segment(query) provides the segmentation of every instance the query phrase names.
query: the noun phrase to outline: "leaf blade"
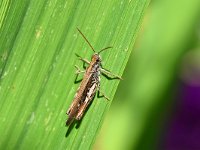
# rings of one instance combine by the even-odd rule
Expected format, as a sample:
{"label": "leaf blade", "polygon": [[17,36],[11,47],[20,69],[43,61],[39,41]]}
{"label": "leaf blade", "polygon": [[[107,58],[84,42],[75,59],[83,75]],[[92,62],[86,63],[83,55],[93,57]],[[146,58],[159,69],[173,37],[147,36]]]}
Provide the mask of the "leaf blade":
{"label": "leaf blade", "polygon": [[[74,55],[75,52],[88,59],[92,52],[77,31],[75,27],[79,27],[96,49],[100,49],[111,44],[114,48],[106,53],[102,53],[102,57],[105,63],[104,66],[115,73],[122,74],[133,46],[135,35],[141,23],[141,18],[145,8],[148,4],[148,0],[138,1],[127,1],[122,3],[119,1],[91,1],[89,4],[84,1],[70,1],[58,0],[56,1],[50,0],[45,1],[32,1],[26,4],[27,9],[24,9],[23,17],[19,16],[22,21],[20,28],[15,28],[15,34],[10,36],[16,37],[14,41],[9,43],[14,44],[11,50],[4,69],[0,84],[0,98],[5,100],[0,102],[2,118],[1,116],[2,125],[0,129],[0,133],[5,138],[0,144],[2,148],[13,149],[13,148],[26,149],[32,147],[33,149],[37,148],[42,149],[67,149],[65,148],[79,149],[82,147],[90,149],[94,141],[106,112],[111,103],[103,100],[99,100],[95,98],[93,103],[85,115],[78,129],[72,128],[66,138],[65,136],[67,129],[64,125],[67,117],[65,113],[72,100],[78,86],[74,84],[74,64],[81,64]],[[102,90],[109,91],[109,97],[113,97],[119,81],[108,81],[102,78]],[[15,13],[7,17],[17,17]],[[16,3],[15,5],[19,7],[20,3]],[[6,38],[6,31],[3,31]]]}

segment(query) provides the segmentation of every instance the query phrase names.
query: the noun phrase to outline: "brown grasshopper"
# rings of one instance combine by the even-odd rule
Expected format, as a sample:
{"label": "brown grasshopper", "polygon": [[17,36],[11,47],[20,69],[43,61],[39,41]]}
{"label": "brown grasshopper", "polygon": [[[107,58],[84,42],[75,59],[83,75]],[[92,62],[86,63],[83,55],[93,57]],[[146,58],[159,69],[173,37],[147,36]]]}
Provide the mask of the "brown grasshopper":
{"label": "brown grasshopper", "polygon": [[103,51],[113,47],[107,47],[103,49],[98,52],[96,52],[90,43],[81,31],[77,28],[77,29],[82,36],[88,44],[93,51],[95,53],[92,55],[91,62],[86,59],[83,59],[81,56],[80,58],[83,62],[89,65],[86,69],[85,71],[81,71],[77,66],[75,66],[77,69],[77,74],[84,73],[84,75],[79,87],[76,93],[72,103],[70,107],[67,112],[68,117],[69,115],[67,122],[66,120],[66,125],[69,126],[74,120],[80,120],[82,117],[87,107],[93,99],[97,91],[104,97],[108,100],[110,99],[100,91],[100,74],[103,73],[117,79],[122,79],[120,76],[113,74],[109,71],[102,68],[101,65],[101,59],[99,54]]}

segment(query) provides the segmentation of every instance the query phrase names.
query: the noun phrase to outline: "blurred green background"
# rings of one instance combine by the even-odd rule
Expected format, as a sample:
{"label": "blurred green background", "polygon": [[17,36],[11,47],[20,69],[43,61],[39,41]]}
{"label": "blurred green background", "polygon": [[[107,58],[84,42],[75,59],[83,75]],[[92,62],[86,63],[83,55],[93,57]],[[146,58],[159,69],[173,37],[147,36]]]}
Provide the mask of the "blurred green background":
{"label": "blurred green background", "polygon": [[[200,0],[153,0],[147,10],[143,21],[143,25],[123,76],[124,80],[120,84],[115,96],[115,98],[108,115],[95,144],[94,149],[111,150],[119,150],[124,149],[129,150],[153,150],[158,149],[165,150],[196,150],[200,149],[199,141],[200,141],[200,126],[199,120],[200,104],[200,79]],[[175,122],[177,131],[172,127]],[[191,87],[186,90],[181,90],[185,87]],[[185,104],[185,98],[189,102]],[[183,122],[180,118],[186,118]],[[172,137],[177,137],[171,141]],[[195,117],[190,114],[196,114]],[[190,134],[196,132],[196,135]],[[194,103],[195,99],[198,103]]]}

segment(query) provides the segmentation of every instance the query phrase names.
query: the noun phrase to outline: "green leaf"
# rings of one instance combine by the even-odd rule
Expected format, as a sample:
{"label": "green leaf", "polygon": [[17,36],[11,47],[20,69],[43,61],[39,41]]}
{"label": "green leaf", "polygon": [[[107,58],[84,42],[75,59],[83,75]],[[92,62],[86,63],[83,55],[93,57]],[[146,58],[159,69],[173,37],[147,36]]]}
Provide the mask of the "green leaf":
{"label": "green leaf", "polygon": [[[1,124],[0,129],[1,138],[0,143],[0,149],[84,149],[90,149],[100,128],[106,112],[111,104],[111,101],[107,101],[102,98],[95,98],[92,104],[81,121],[77,124],[69,128],[64,125],[67,118],[66,111],[71,103],[79,85],[74,83],[76,77],[74,65],[82,66],[82,62],[74,55],[77,54],[89,60],[93,52],[75,28],[78,27],[84,34],[97,51],[108,46],[112,46],[113,48],[102,53],[103,67],[116,74],[122,75],[132,49],[145,10],[150,0],[120,1],[101,1],[95,0],[91,1],[41,0],[33,0],[29,1],[23,0],[11,1],[7,0],[3,0],[0,6],[0,36],[0,121]],[[102,76],[101,85],[101,89],[106,95],[112,99],[116,91],[119,80],[108,80]]]}

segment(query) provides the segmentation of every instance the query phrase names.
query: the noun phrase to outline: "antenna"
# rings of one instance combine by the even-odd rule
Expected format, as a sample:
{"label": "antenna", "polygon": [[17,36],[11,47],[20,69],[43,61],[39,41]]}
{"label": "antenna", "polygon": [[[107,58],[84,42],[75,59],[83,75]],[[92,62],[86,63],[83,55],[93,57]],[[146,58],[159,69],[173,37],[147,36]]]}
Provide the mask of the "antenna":
{"label": "antenna", "polygon": [[78,28],[77,29],[82,36],[91,48],[95,53],[95,51],[93,47],[84,35]]}
{"label": "antenna", "polygon": [[99,51],[98,54],[105,50],[110,49],[108,48],[113,48],[109,46],[109,47],[104,48]]}

